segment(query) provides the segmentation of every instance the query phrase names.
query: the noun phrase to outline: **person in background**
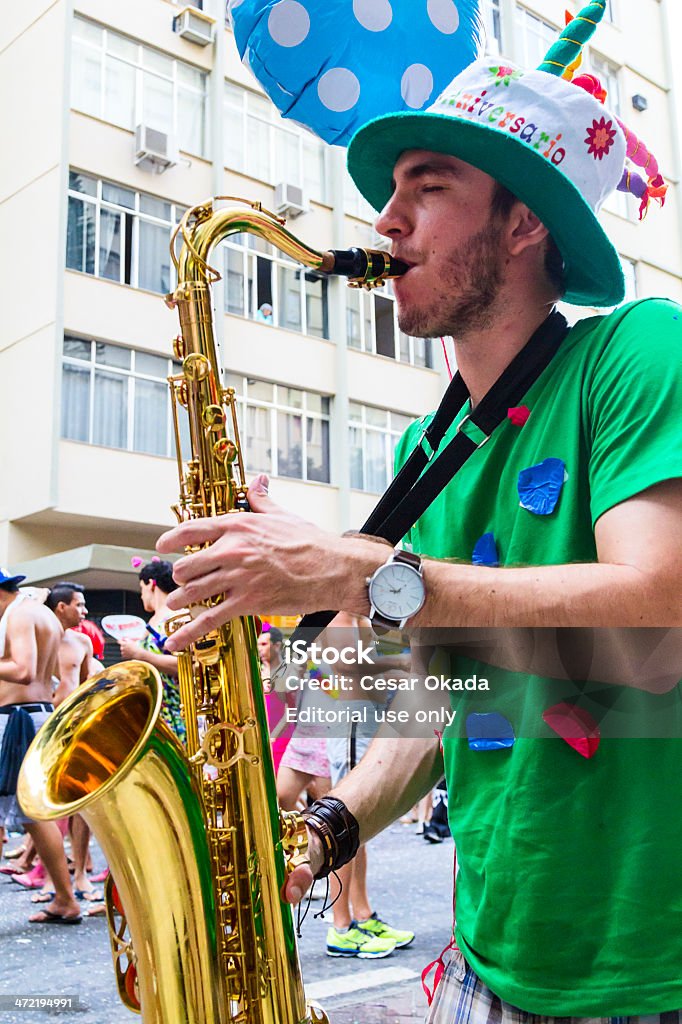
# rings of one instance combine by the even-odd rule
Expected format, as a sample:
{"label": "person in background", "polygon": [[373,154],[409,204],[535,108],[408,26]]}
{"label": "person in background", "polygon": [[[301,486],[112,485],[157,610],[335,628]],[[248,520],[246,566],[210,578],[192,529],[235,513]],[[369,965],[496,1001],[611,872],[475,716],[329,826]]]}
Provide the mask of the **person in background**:
{"label": "person in background", "polygon": [[32,739],[52,712],[53,677],[57,674],[59,648],[63,631],[55,615],[38,601],[29,599],[20,594],[18,585],[24,578],[0,568],[0,737],[0,825],[10,829],[25,829],[32,838],[39,855],[53,882],[55,895],[44,908],[29,918],[30,923],[77,925],[81,920],[79,905],[74,897],[60,830],[55,822],[37,822],[29,819],[19,805],[16,794],[19,768]]}
{"label": "person in background", "polygon": [[[99,661],[94,657],[93,644],[89,636],[77,628],[86,620],[87,612],[84,589],[79,583],[59,581],[47,595],[45,603],[55,614],[64,631],[59,650],[59,682],[54,695],[54,703],[56,708],[90,677],[98,673],[102,667]],[[80,815],[74,815],[70,822],[74,870],[73,885],[76,898],[92,902],[103,899],[101,891],[94,888],[86,871],[89,854],[90,828]],[[44,890],[39,896],[34,897],[34,902],[44,902],[51,892],[51,882],[46,878]]]}
{"label": "person in background", "polygon": [[286,693],[277,691],[273,686],[273,678],[282,661],[282,653],[283,633],[277,628],[264,621],[257,643],[258,651],[261,663],[261,676],[263,685],[272,749],[275,774],[277,775],[281,761],[293,732],[293,725],[286,723],[285,712],[288,702]]}
{"label": "person in background", "polygon": [[[368,854],[366,844],[361,844],[354,859],[339,869],[329,886],[332,902],[333,925],[327,932],[327,955],[334,957],[384,958],[396,949],[408,947],[416,937],[413,931],[394,928],[381,919],[372,907],[367,887]],[[336,787],[342,778],[349,774],[363,758],[378,728],[375,706],[385,703],[386,692],[381,683],[383,675],[394,677],[405,674],[410,664],[409,655],[377,657],[373,668],[349,662],[347,653],[343,665],[343,688],[340,694],[341,701],[352,714],[353,720],[326,739],[332,785]],[[374,643],[374,635],[367,619],[342,612],[338,614],[319,640],[320,644],[328,650],[359,650],[360,642],[371,647]]]}
{"label": "person in background", "polygon": [[103,660],[105,641],[104,635],[95,622],[86,618],[81,621],[77,627],[74,627],[74,631],[82,633],[89,637],[92,643],[94,657],[99,661]]}
{"label": "person in background", "polygon": [[269,303],[263,302],[256,313],[256,319],[257,321],[271,325],[273,324],[273,306]]}
{"label": "person in background", "polygon": [[163,698],[161,717],[183,743],[186,739],[186,727],[183,719],[178,682],[177,657],[164,652],[166,638],[165,625],[167,620],[178,613],[167,609],[167,596],[177,588],[172,576],[173,568],[171,563],[154,557],[150,562],[142,566],[139,573],[139,587],[144,609],[152,615],[147,623],[148,635],[141,641],[122,639],[119,643],[122,660],[138,660],[147,662],[159,671],[163,685]]}

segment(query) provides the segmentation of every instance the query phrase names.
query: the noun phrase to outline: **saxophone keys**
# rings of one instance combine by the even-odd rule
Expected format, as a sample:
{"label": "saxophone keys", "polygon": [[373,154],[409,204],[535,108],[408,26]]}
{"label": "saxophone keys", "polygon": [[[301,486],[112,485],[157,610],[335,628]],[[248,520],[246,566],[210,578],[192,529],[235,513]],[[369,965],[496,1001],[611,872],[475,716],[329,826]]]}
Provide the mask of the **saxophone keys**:
{"label": "saxophone keys", "polygon": [[236,458],[237,452],[236,444],[227,438],[221,438],[213,445],[213,453],[218,462],[228,464],[232,464]]}
{"label": "saxophone keys", "polygon": [[209,360],[202,353],[192,353],[183,360],[183,371],[188,379],[198,382],[205,380],[209,375],[211,371]]}
{"label": "saxophone keys", "polygon": [[226,417],[224,411],[220,405],[210,404],[204,407],[202,414],[202,419],[205,426],[214,431],[218,432],[224,428],[226,421]]}

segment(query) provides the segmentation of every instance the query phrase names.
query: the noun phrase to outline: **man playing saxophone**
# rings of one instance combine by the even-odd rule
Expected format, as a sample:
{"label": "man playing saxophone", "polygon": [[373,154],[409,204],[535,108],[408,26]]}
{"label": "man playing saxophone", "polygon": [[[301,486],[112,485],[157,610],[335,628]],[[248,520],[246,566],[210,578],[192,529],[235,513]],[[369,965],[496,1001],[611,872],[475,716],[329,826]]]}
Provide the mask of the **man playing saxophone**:
{"label": "man playing saxophone", "polygon": [[[431,1007],[430,1021],[484,1023],[492,1014],[517,1021],[674,1014],[682,1007],[682,905],[679,894],[679,758],[682,724],[677,648],[667,667],[647,667],[638,646],[652,636],[644,627],[680,627],[682,455],[675,412],[682,400],[680,307],[667,300],[648,300],[558,331],[554,306],[563,296],[575,304],[612,306],[624,297],[618,257],[594,214],[624,176],[626,138],[613,115],[588,91],[558,76],[554,57],[536,73],[478,62],[460,76],[430,112],[382,117],[359,131],[349,149],[349,167],[361,192],[380,210],[377,227],[410,270],[395,284],[401,330],[421,337],[452,335],[468,397],[455,420],[461,430],[531,338],[542,345],[557,342],[557,353],[492,435],[478,433],[472,456],[408,533],[405,554],[361,536],[335,537],[274,504],[263,475],[248,490],[251,513],[188,522],[163,535],[157,547],[164,553],[208,544],[176,562],[173,606],[181,608],[224,594],[168,641],[176,651],[228,619],[267,608],[278,615],[333,607],[420,635],[432,627],[505,630],[492,660],[474,649],[451,653],[451,675],[469,675],[486,666],[492,694],[452,697],[457,716],[442,736],[376,739],[357,769],[310,809],[309,863],[290,874],[285,895],[296,902],[313,880],[349,861],[358,846],[405,812],[446,773],[450,792],[450,819],[458,854],[456,944]],[[560,700],[566,678],[585,679],[584,666],[566,665],[565,628],[581,627],[593,648],[587,672],[605,684],[598,700]],[[609,701],[620,702],[630,732],[608,734],[595,709]],[[424,440],[428,418],[410,427],[396,451],[399,467]],[[663,706],[667,732],[646,731]],[[546,627],[563,627],[545,651]]]}

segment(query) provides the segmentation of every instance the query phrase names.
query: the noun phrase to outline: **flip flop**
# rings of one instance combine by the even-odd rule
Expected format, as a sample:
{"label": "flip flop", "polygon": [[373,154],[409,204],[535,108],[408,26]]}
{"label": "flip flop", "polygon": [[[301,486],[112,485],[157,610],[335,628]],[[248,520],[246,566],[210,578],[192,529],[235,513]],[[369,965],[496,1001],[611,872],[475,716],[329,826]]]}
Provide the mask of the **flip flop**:
{"label": "flip flop", "polygon": [[0,873],[7,875],[12,875],[21,873],[21,870],[16,865],[9,864],[5,865],[0,865]]}
{"label": "flip flop", "polygon": [[106,905],[102,902],[97,905],[86,911],[85,916],[90,917],[100,916],[106,914]]}
{"label": "flip flop", "polygon": [[90,902],[101,902],[104,898],[102,892],[97,890],[82,890],[74,889],[74,896],[79,900],[84,900]]}
{"label": "flip flop", "polygon": [[95,875],[91,875],[90,881],[94,883],[100,883],[106,881],[109,874],[109,868],[105,867],[102,871]]}
{"label": "flip flop", "polygon": [[44,874],[42,878],[37,877],[32,878],[29,873],[18,874],[15,872],[12,876],[12,881],[26,889],[41,889],[44,883]]}
{"label": "flip flop", "polygon": [[56,893],[53,891],[48,891],[42,892],[33,894],[30,898],[31,902],[36,904],[43,903],[51,902],[55,897]]}
{"label": "flip flop", "polygon": [[4,858],[7,860],[16,859],[26,852],[26,846],[21,845],[13,849],[4,852]]}
{"label": "flip flop", "polygon": [[67,916],[55,913],[47,910],[43,910],[34,915],[29,918],[29,923],[40,923],[60,925],[74,925],[82,923],[82,917],[80,914],[75,916]]}

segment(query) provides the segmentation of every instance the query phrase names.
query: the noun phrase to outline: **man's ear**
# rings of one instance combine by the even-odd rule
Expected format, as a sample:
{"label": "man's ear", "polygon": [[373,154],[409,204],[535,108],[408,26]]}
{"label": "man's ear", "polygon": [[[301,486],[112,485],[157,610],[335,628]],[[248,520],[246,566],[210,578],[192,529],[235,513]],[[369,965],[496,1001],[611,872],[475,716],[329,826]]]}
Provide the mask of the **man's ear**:
{"label": "man's ear", "polygon": [[517,201],[511,212],[507,229],[507,244],[509,255],[518,256],[529,247],[538,245],[546,240],[549,235],[549,231],[535,214],[523,203]]}

